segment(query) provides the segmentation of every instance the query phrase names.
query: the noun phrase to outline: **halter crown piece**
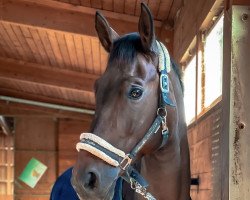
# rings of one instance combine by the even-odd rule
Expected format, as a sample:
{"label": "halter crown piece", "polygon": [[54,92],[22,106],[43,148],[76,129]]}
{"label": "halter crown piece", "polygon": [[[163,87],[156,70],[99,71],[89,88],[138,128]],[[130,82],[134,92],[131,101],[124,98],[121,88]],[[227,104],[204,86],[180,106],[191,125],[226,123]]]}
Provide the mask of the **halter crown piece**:
{"label": "halter crown piece", "polygon": [[170,98],[169,81],[168,73],[171,71],[171,63],[169,54],[166,48],[162,43],[157,41],[157,45],[159,52],[159,62],[160,86],[161,93],[160,94],[159,107],[157,112],[157,116],[149,129],[144,136],[128,154],[119,149],[113,146],[109,143],[103,139],[91,133],[82,133],[80,137],[80,142],[76,144],[77,151],[83,150],[87,151],[97,157],[101,159],[110,165],[114,167],[119,167],[122,171],[120,176],[132,186],[130,187],[143,196],[147,199],[152,200],[156,200],[147,190],[148,183],[140,174],[131,164],[135,160],[136,156],[140,151],[148,140],[152,138],[158,131],[161,127],[162,138],[162,142],[159,148],[163,147],[168,141],[169,133],[167,125],[166,120],[167,115],[166,106],[175,106]]}

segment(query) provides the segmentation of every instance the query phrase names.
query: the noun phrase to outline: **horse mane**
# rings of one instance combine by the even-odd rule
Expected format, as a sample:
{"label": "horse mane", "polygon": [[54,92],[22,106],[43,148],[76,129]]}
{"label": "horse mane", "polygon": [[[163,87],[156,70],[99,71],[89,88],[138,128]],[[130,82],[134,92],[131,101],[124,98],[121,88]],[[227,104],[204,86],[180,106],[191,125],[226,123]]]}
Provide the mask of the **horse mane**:
{"label": "horse mane", "polygon": [[[146,60],[152,59],[152,57],[157,53],[153,52],[147,53],[145,52],[141,43],[140,35],[137,33],[131,33],[125,35],[114,41],[112,51],[110,52],[109,59],[109,63],[116,62],[120,63],[121,65],[118,64],[118,66],[123,67],[123,64],[128,64],[133,63],[138,53],[140,53],[145,56]],[[183,92],[184,91],[184,87],[183,80],[182,81],[183,74],[181,70],[174,60],[172,59],[171,58],[171,63],[172,67],[176,74],[180,82],[181,87]]]}
{"label": "horse mane", "polygon": [[176,74],[179,80],[181,87],[183,93],[184,93],[184,89],[183,76],[183,72],[177,63],[171,58],[171,63],[172,67]]}

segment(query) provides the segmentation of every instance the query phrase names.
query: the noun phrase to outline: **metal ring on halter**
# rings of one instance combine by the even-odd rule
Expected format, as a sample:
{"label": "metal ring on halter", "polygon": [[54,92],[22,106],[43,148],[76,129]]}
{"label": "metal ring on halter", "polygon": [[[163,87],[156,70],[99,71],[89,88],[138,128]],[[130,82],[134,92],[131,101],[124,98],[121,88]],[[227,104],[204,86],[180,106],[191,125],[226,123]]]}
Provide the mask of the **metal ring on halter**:
{"label": "metal ring on halter", "polygon": [[157,115],[158,115],[164,118],[165,117],[167,116],[167,112],[166,107],[162,108],[164,107],[161,107],[157,109]]}

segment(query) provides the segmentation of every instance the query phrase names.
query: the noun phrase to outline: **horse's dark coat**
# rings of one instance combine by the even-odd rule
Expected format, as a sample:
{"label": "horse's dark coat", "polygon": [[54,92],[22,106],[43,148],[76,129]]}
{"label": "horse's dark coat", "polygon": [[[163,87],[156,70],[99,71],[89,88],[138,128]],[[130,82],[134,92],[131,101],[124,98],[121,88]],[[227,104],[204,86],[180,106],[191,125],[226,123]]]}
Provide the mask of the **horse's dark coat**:
{"label": "horse's dark coat", "polygon": [[[138,33],[133,33],[120,37],[109,25],[106,19],[97,11],[95,28],[102,45],[110,55],[106,70],[96,83],[96,112],[91,126],[90,133],[96,135],[122,151],[128,153],[141,140],[152,124],[156,116],[159,103],[160,92],[159,85],[161,78],[158,73],[159,61],[161,57],[158,52],[157,43],[155,36],[153,20],[152,16],[148,8],[145,4],[141,4],[141,12],[138,25]],[[190,193],[190,174],[189,153],[187,135],[187,131],[184,114],[183,92],[180,80],[180,74],[176,67],[168,73],[169,79],[169,90],[170,98],[175,106],[166,106],[167,116],[165,123],[168,127],[170,136],[167,144],[159,149],[162,140],[161,133],[162,129],[159,129],[153,138],[143,146],[136,158],[137,160],[141,160],[141,166],[140,171],[149,184],[148,191],[155,196],[156,199],[165,200],[188,200]],[[71,182],[80,198],[86,200],[112,200],[116,189],[116,181],[120,174],[121,168],[111,166],[91,154],[87,151],[78,151],[78,158],[73,171]],[[137,95],[134,90],[135,86],[142,95]],[[138,196],[125,198],[128,199],[142,199]]]}

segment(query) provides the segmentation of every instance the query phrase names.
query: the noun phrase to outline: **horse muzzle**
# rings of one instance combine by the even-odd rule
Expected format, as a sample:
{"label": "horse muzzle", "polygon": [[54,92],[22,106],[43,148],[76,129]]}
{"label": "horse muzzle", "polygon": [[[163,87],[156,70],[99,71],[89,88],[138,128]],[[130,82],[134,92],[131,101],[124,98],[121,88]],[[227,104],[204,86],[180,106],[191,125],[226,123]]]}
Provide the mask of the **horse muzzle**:
{"label": "horse muzzle", "polygon": [[107,164],[101,160],[95,158],[89,153],[85,151],[79,151],[79,158],[76,164],[73,169],[71,182],[76,192],[81,200],[111,200],[113,196],[114,192],[115,184],[119,171],[120,170]]}

